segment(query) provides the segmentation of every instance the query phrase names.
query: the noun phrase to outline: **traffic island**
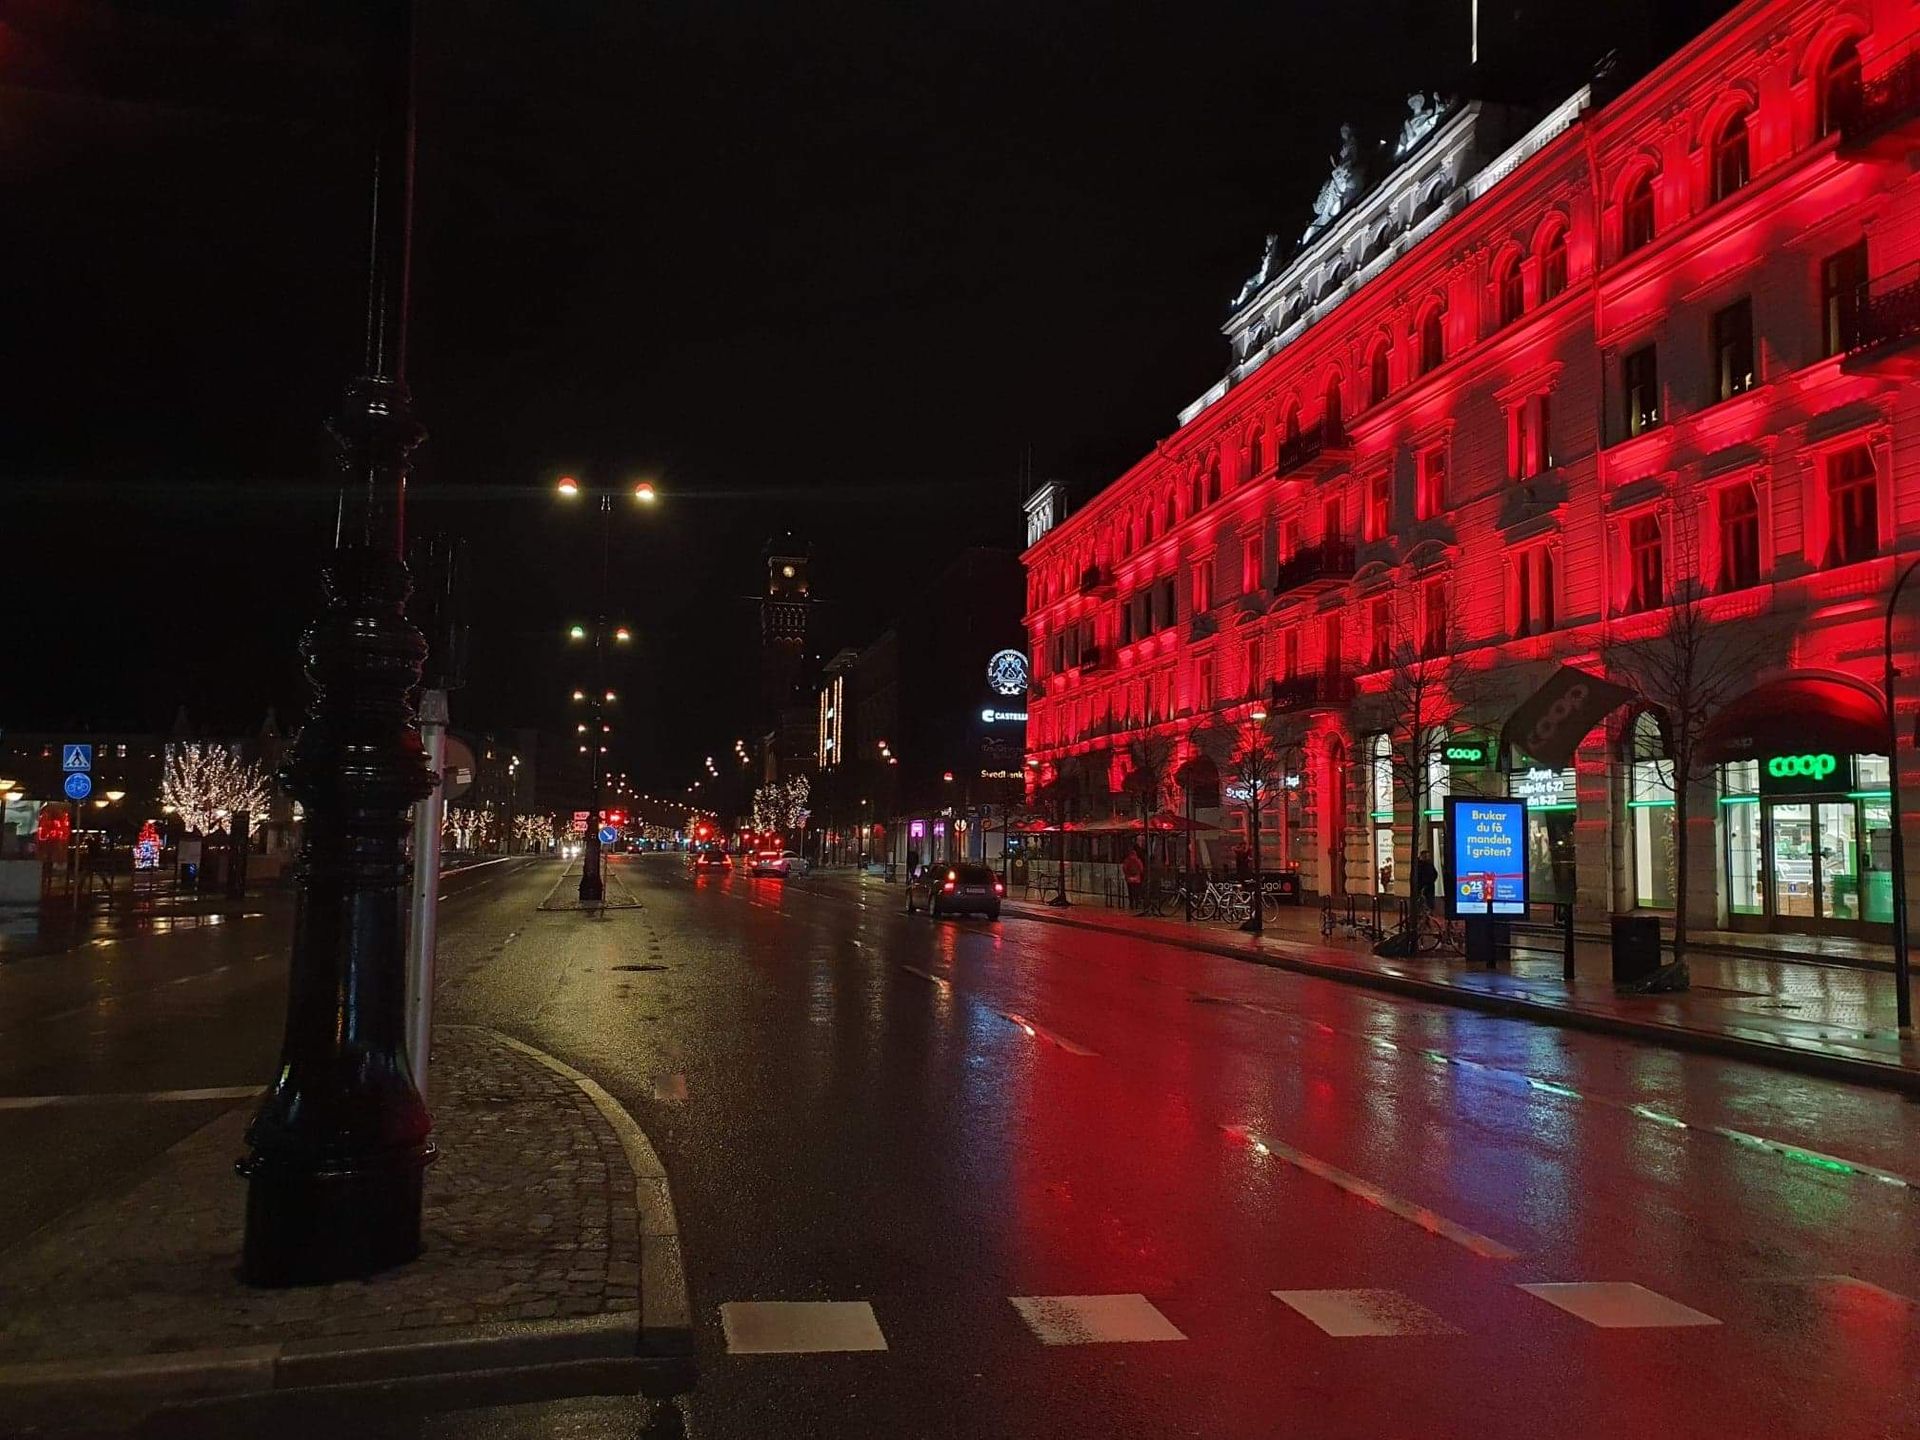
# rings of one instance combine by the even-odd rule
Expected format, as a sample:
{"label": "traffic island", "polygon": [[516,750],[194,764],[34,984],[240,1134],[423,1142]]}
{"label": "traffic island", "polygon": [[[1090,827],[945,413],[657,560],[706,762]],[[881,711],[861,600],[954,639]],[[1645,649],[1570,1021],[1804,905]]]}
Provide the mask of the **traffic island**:
{"label": "traffic island", "polygon": [[692,1334],[673,1209],[661,1163],[631,1117],[599,1085],[544,1053],[492,1030],[445,1026],[436,1035],[432,1080],[438,1162],[427,1172],[423,1257],[369,1279],[280,1291],[245,1287],[238,1276],[246,1188],[233,1175],[252,1105],[238,1106],[171,1148],[129,1187],[70,1212],[0,1258],[0,1433],[48,1433],[126,1424],[167,1403],[307,1388],[437,1381],[477,1372],[537,1371],[564,1379],[567,1393],[676,1394],[692,1385]]}

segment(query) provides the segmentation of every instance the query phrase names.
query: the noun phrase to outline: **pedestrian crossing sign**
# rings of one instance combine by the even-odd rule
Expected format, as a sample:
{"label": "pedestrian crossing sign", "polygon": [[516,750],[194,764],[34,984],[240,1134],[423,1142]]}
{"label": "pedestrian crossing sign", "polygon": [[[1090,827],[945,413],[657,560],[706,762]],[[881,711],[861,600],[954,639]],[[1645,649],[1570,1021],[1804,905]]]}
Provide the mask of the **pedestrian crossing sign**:
{"label": "pedestrian crossing sign", "polygon": [[93,747],[89,744],[69,744],[64,747],[63,758],[63,773],[91,771]]}

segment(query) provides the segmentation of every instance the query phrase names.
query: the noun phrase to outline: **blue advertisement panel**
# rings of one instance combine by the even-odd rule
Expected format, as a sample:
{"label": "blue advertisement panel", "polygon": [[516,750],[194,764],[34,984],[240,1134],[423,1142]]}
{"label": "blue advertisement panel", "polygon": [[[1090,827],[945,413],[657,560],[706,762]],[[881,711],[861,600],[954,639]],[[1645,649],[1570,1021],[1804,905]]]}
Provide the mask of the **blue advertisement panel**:
{"label": "blue advertisement panel", "polygon": [[1446,802],[1448,912],[1456,918],[1526,915],[1528,895],[1527,824],[1524,801],[1470,796],[1448,796]]}

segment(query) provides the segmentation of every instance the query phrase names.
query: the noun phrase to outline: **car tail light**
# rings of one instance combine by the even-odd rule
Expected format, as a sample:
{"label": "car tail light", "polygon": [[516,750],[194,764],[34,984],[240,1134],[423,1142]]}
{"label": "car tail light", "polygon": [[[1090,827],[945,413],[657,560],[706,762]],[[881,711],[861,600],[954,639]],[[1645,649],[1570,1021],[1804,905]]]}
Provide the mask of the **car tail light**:
{"label": "car tail light", "polygon": [[993,888],[996,896],[1003,896],[1005,892],[1005,887],[1001,882],[995,881]]}
{"label": "car tail light", "polygon": [[942,889],[946,892],[953,892],[956,888],[956,881],[950,878],[943,883]]}

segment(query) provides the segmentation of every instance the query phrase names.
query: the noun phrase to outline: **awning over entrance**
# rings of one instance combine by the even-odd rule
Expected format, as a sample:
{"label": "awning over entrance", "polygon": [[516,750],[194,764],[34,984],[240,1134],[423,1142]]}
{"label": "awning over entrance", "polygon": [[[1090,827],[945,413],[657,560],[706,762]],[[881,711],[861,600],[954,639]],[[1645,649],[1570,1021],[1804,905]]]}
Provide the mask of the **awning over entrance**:
{"label": "awning over entrance", "polygon": [[1879,694],[1847,681],[1819,676],[1789,676],[1760,685],[1727,705],[1707,728],[1705,750],[1715,763],[1816,750],[1838,754],[1883,753],[1887,745],[1886,714]]}

